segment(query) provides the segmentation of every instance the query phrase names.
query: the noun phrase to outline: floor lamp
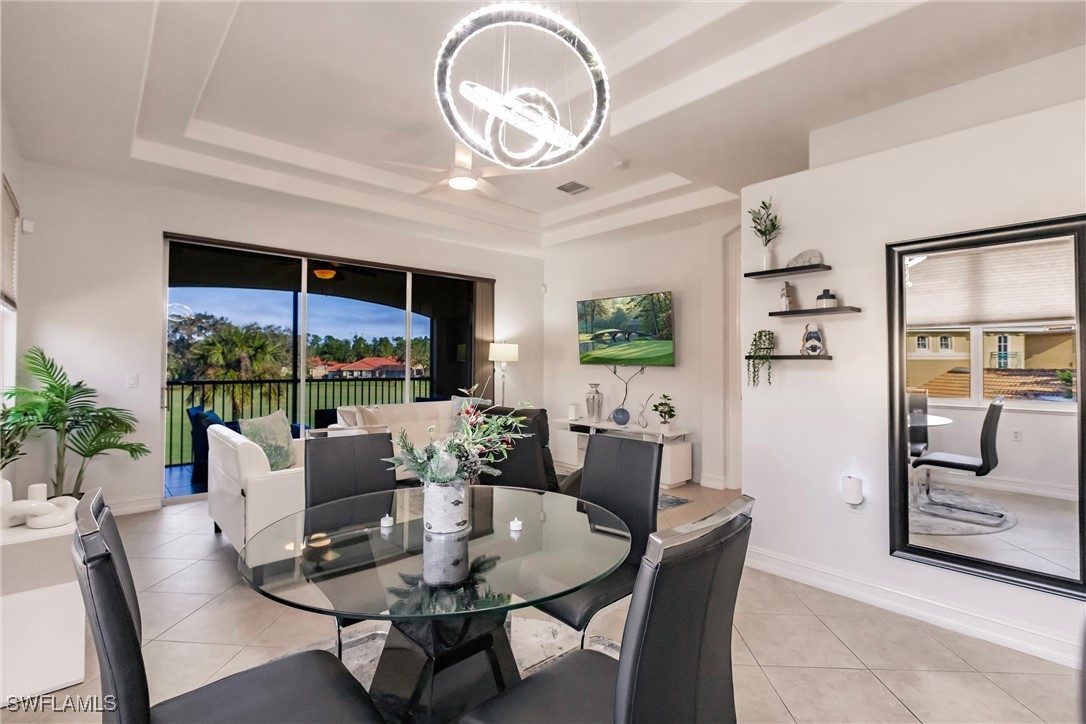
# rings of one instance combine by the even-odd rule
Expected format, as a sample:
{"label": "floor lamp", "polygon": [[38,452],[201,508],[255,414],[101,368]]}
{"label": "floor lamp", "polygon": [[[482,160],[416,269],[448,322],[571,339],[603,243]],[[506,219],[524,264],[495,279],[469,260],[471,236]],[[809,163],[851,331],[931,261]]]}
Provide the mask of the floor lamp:
{"label": "floor lamp", "polygon": [[495,362],[495,371],[496,373],[500,365],[502,388],[501,399],[501,406],[505,407],[505,387],[508,362],[518,362],[518,345],[507,343],[491,343],[489,349],[489,361]]}

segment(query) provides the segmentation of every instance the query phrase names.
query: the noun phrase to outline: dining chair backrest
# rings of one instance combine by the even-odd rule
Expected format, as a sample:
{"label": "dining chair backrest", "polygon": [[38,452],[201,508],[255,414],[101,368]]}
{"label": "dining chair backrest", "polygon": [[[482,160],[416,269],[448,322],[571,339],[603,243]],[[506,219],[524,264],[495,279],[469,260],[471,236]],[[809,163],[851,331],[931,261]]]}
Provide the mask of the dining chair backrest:
{"label": "dining chair backrest", "polygon": [[[928,412],[928,390],[923,388],[907,388],[906,393],[907,411],[909,415],[919,414],[927,416]],[[927,425],[913,425],[908,428],[910,446],[924,446],[929,442]]]}
{"label": "dining chair backrest", "polygon": [[72,546],[73,559],[99,661],[102,695],[115,697],[116,709],[102,712],[103,722],[141,723],[150,721],[150,706],[148,685],[141,649],[141,619],[135,586],[116,522],[99,488],[86,492],[76,509],[76,532]]}
{"label": "dining chair backrest", "polygon": [[658,443],[609,435],[596,434],[589,437],[582,474],[580,498],[600,506],[618,516],[627,526],[631,535],[631,546],[627,561],[637,563],[644,554],[649,535],[657,530],[658,491],[663,447]]}
{"label": "dining chair backrest", "polygon": [[753,498],[742,496],[727,507],[703,519],[652,535],[639,569],[623,635],[616,682],[614,722],[735,722],[736,718],[732,675],[731,644],[733,616],[750,533]]}
{"label": "dining chair backrest", "polygon": [[976,475],[981,476],[986,475],[998,465],[998,460],[996,440],[999,421],[1004,403],[1004,397],[1000,396],[992,400],[983,421],[980,440],[982,466],[976,471]]}
{"label": "dining chair backrest", "polygon": [[306,507],[310,508],[324,503],[373,492],[393,490],[396,485],[396,473],[390,464],[384,460],[394,455],[390,433],[370,433],[341,436],[315,437],[306,442],[305,481]]}

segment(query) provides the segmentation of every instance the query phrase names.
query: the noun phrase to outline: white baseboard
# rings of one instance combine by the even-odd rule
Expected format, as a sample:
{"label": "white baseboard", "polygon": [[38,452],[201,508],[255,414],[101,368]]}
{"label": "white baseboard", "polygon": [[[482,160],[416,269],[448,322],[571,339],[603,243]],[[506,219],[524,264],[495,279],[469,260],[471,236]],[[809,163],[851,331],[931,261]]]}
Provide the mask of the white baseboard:
{"label": "white baseboard", "polygon": [[750,547],[747,557],[747,566],[908,616],[939,626],[1077,669],[1082,669],[1082,632],[1057,632],[1000,620],[983,613],[946,604],[864,579],[839,571],[755,547]]}
{"label": "white baseboard", "polygon": [[937,474],[933,472],[932,481],[947,485],[993,490],[1073,501],[1078,501],[1078,490],[1076,485],[989,475],[979,478],[971,474],[940,470]]}
{"label": "white baseboard", "polygon": [[115,500],[106,500],[112,512],[116,515],[123,515],[157,510],[161,508],[163,503],[163,498],[160,496],[149,496],[151,497],[134,498]]}
{"label": "white baseboard", "polygon": [[705,487],[722,490],[726,488],[726,482],[723,476],[706,474],[702,473],[698,482],[701,485]]}

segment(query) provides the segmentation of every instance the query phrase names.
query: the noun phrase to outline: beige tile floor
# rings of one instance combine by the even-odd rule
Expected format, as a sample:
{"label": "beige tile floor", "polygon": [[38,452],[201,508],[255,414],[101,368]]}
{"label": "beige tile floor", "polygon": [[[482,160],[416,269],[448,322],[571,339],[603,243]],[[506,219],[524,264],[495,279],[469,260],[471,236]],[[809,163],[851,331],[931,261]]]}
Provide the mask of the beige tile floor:
{"label": "beige tile floor", "polygon": [[[745,572],[736,610],[732,656],[739,722],[1077,722],[1078,671],[748,568]],[[153,703],[296,650],[311,647],[334,636],[332,619],[286,608],[260,597],[239,580],[228,544],[221,536],[213,536],[204,501],[118,518],[137,581],[143,621],[144,655]],[[659,515],[661,528],[703,516],[737,494],[686,486],[668,492],[693,501]],[[598,614],[588,634],[620,641],[626,612],[625,601]],[[97,659],[88,633],[86,682],[57,694],[100,695]],[[0,711],[2,722],[97,721],[93,715],[66,713],[30,715]]]}
{"label": "beige tile floor", "polygon": [[[996,502],[1016,515],[1019,522],[1014,527],[1002,532],[960,536],[910,535],[910,542],[919,546],[956,553],[979,559],[1069,578],[1078,578],[1078,549],[1077,502],[1045,497],[990,490],[975,486],[947,485],[958,488],[978,497]],[[941,487],[943,483],[932,483],[935,488]]]}

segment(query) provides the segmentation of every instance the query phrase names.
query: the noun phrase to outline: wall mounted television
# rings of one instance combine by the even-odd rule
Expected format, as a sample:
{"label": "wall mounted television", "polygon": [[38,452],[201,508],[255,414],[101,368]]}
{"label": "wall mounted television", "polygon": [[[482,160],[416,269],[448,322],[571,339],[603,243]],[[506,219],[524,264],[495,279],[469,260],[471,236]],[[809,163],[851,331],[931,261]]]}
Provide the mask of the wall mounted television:
{"label": "wall mounted television", "polygon": [[671,291],[579,301],[577,305],[580,364],[590,364],[638,366],[674,366],[674,317]]}

